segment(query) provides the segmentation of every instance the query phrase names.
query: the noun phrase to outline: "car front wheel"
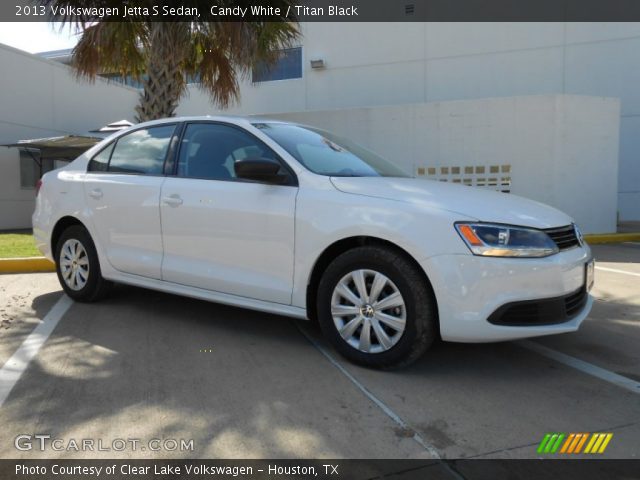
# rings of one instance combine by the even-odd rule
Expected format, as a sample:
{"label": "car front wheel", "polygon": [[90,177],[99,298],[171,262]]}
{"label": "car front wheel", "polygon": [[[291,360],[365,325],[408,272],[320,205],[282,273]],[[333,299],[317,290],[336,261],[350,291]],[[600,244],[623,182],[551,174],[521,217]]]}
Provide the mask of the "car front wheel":
{"label": "car front wheel", "polygon": [[102,277],[96,249],[91,237],[85,228],[79,225],[67,228],[62,234],[58,240],[56,248],[56,269],[58,278],[63,289],[68,296],[77,301],[84,302],[91,302],[96,301],[104,297],[108,291],[110,283]]}
{"label": "car front wheel", "polygon": [[373,246],[364,246],[347,251],[335,259],[326,270],[319,284],[318,299],[318,316],[322,330],[331,343],[343,356],[356,363],[367,366],[381,368],[397,367],[410,364],[422,355],[437,336],[437,316],[435,302],[430,286],[418,268],[403,255],[389,249]]}

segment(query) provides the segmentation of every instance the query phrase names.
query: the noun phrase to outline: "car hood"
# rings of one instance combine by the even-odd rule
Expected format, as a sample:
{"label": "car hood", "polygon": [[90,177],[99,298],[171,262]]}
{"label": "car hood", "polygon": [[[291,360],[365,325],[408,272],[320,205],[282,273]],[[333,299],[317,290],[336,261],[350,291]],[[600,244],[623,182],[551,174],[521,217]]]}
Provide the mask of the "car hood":
{"label": "car hood", "polygon": [[370,177],[332,177],[331,181],[338,190],[347,193],[367,196],[403,202],[444,210],[460,214],[478,221],[527,226],[538,228],[551,228],[572,224],[572,218],[557,209],[535,201],[513,195],[480,188],[435,181],[410,178]]}

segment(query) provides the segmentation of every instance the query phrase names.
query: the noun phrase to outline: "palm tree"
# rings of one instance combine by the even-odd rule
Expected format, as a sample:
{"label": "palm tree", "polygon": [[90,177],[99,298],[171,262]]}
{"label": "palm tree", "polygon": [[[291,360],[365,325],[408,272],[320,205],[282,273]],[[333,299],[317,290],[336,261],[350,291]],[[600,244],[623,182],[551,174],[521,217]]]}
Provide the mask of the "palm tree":
{"label": "palm tree", "polygon": [[[66,17],[55,19],[74,26],[83,33],[72,53],[72,65],[78,76],[93,81],[100,72],[117,72],[123,76],[129,76],[142,82],[143,87],[136,110],[136,121],[143,121],[173,116],[180,101],[187,91],[187,78],[197,78],[201,89],[207,93],[218,107],[225,108],[239,99],[239,78],[248,76],[257,65],[270,65],[276,60],[281,49],[291,45],[299,36],[298,25],[293,16],[282,15],[277,23],[252,16],[243,22],[207,22],[215,18],[205,14],[201,18],[189,18],[190,21],[163,22],[151,21],[149,17],[133,17],[134,21],[122,22],[105,21],[101,19]],[[122,0],[40,0],[40,4],[70,7],[95,7],[124,6]],[[246,0],[210,0],[204,2],[186,0],[180,3],[184,6],[200,5],[202,11],[214,5],[231,7],[250,5]],[[153,0],[129,0],[126,5],[152,8]],[[294,0],[277,0],[269,3],[280,7],[285,13]]]}

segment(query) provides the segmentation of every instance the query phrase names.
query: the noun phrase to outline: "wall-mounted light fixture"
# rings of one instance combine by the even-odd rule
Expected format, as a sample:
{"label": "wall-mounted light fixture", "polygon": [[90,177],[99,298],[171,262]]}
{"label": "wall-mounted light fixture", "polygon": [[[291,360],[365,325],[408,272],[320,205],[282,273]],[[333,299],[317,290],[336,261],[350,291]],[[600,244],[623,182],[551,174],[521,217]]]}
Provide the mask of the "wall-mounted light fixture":
{"label": "wall-mounted light fixture", "polygon": [[321,69],[325,68],[325,63],[323,59],[314,59],[310,60],[311,69]]}

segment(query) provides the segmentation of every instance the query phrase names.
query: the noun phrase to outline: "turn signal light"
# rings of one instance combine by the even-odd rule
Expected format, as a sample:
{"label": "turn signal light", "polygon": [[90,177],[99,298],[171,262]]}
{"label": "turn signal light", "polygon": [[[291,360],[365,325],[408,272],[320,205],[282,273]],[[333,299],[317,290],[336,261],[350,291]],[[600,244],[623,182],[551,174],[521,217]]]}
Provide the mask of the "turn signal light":
{"label": "turn signal light", "polygon": [[469,225],[460,224],[458,228],[459,231],[470,245],[479,246],[485,245],[482,242],[475,233],[472,227]]}

